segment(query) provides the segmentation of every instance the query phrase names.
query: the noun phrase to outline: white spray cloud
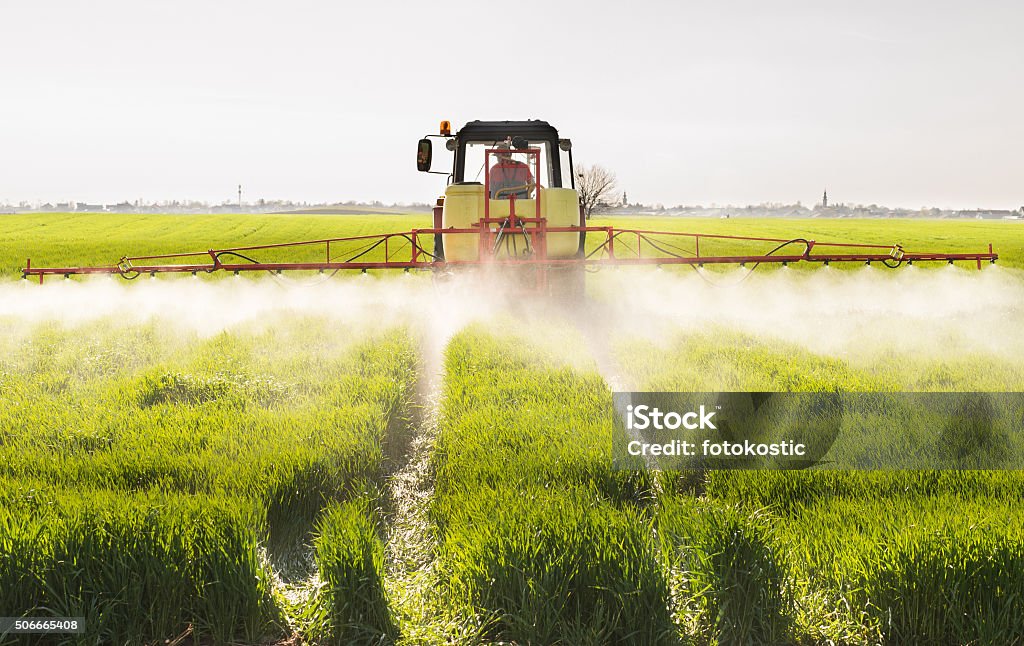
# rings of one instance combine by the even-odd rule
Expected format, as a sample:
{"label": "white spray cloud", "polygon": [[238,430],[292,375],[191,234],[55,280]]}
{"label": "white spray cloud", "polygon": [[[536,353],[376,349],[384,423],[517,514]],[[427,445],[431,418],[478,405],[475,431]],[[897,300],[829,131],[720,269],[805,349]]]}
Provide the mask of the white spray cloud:
{"label": "white spray cloud", "polygon": [[614,319],[611,328],[654,340],[669,340],[677,332],[723,327],[764,338],[775,338],[799,345],[817,353],[868,360],[890,353],[923,356],[951,356],[984,353],[1010,360],[1024,360],[1024,272],[990,266],[980,271],[951,266],[936,270],[906,267],[893,271],[872,266],[848,272],[825,267],[811,273],[786,269],[747,275],[746,269],[717,273],[623,270],[602,273],[595,286]]}
{"label": "white spray cloud", "polygon": [[336,323],[338,339],[359,338],[373,331],[404,325],[418,332],[422,342],[422,356],[430,381],[436,381],[441,369],[444,347],[453,335],[474,321],[485,320],[503,310],[499,292],[488,292],[469,280],[452,277],[438,284],[428,276],[404,275],[396,277],[377,278],[369,274],[307,283],[301,280],[260,278],[255,280],[239,277],[213,281],[202,277],[140,278],[131,282],[114,277],[95,277],[84,280],[53,280],[40,285],[26,281],[0,283],[0,331],[10,341],[29,336],[34,326],[45,323],[56,323],[71,327],[101,320],[127,326],[155,319],[203,337],[238,328],[257,329],[262,325],[279,325],[289,317],[324,316]]}
{"label": "white spray cloud", "polygon": [[[944,357],[983,353],[1011,361],[1024,361],[1024,272],[991,266],[979,271],[950,267],[937,270],[905,268],[895,271],[872,267],[847,272],[825,267],[811,273],[787,269],[755,273],[745,280],[746,270],[701,275],[647,269],[604,271],[587,276],[598,302],[575,312],[570,320],[583,331],[593,357],[606,375],[614,377],[614,367],[609,365],[608,340],[637,336],[658,342],[671,340],[680,332],[727,328],[764,338],[795,343],[817,353],[864,361],[901,354]],[[339,335],[357,337],[371,330],[406,324],[421,333],[423,358],[432,380],[438,377],[447,340],[467,325],[509,314],[535,320],[554,317],[563,322],[566,314],[516,294],[494,276],[453,276],[440,283],[420,274],[395,277],[356,276],[303,285],[302,281],[236,278],[218,280],[178,277],[124,281],[109,276],[80,281],[55,280],[40,286],[23,281],[0,284],[0,329],[9,336],[26,333],[36,323],[59,322],[70,326],[110,318],[126,325],[155,318],[170,321],[202,336],[264,321],[278,322],[290,315],[322,315],[337,321]]]}

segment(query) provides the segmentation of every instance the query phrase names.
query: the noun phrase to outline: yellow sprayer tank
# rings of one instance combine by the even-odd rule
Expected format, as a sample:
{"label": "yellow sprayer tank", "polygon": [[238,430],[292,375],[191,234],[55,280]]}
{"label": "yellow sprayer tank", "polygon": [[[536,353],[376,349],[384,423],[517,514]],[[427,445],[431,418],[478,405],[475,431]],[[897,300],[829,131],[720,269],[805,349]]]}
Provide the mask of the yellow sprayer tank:
{"label": "yellow sprayer tank", "polygon": [[[454,184],[447,187],[443,206],[442,225],[444,229],[469,229],[484,216],[484,186],[480,184]],[[568,188],[540,188],[541,216],[546,218],[548,227],[578,226],[580,221],[579,210],[579,197],[575,190]],[[443,234],[443,245],[446,261],[475,261],[479,259],[479,235],[465,234]],[[580,235],[577,231],[547,234],[548,258],[571,258],[578,254]],[[510,199],[491,199],[489,209],[490,218],[505,217],[509,215]],[[536,213],[536,203],[534,199],[516,199],[515,203],[516,215],[523,217],[534,217]],[[527,249],[522,233],[510,237],[510,246],[522,253]],[[504,255],[504,244],[498,254]],[[496,231],[497,225],[492,226]]]}

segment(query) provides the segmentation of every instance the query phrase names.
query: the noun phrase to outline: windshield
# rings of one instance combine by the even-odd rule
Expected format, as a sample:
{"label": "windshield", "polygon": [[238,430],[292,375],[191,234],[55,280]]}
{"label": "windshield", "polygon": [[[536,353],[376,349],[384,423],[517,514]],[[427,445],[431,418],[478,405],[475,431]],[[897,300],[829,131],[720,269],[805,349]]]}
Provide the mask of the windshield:
{"label": "windshield", "polygon": [[[495,148],[500,141],[492,141],[482,142],[472,141],[466,143],[465,148],[463,181],[484,183],[484,164],[485,156],[484,151]],[[530,141],[528,147],[540,149],[540,177],[545,178],[540,184],[549,186],[553,185],[551,179],[552,167],[550,157],[550,148],[547,141]],[[524,153],[512,153],[512,159],[524,163],[529,163],[529,156]],[[491,155],[491,164],[495,164],[495,157]],[[530,170],[533,171],[533,164],[530,162]]]}

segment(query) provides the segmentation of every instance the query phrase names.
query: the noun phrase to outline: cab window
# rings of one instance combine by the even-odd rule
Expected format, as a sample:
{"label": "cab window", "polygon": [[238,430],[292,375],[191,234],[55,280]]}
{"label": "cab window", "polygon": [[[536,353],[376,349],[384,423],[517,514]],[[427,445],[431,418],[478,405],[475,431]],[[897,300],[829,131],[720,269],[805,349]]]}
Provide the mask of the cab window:
{"label": "cab window", "polygon": [[[484,151],[495,148],[500,141],[472,141],[466,143],[465,148],[463,181],[484,183]],[[540,169],[541,185],[550,187],[553,183],[552,165],[550,158],[550,147],[546,141],[530,141],[528,147],[540,149]],[[512,153],[512,159],[524,163],[529,163],[531,172],[535,170],[528,155],[523,153]],[[492,166],[496,161],[493,153],[490,158]]]}

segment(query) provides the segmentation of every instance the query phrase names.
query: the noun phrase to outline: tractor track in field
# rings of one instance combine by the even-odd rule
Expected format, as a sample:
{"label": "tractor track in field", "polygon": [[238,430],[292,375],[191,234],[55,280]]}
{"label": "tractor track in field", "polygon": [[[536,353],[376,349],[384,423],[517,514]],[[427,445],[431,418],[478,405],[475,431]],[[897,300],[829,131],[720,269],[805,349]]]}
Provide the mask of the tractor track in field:
{"label": "tractor track in field", "polygon": [[414,418],[414,428],[401,463],[385,479],[385,490],[388,525],[387,547],[386,551],[389,578],[428,565],[432,555],[432,546],[427,531],[429,524],[428,511],[433,492],[433,476],[431,464],[431,452],[437,435],[438,421],[441,394],[439,385],[428,383],[421,385],[417,403],[418,413]]}
{"label": "tractor track in field", "polygon": [[429,598],[433,591],[435,579],[435,536],[430,515],[430,505],[434,495],[433,450],[439,430],[444,378],[442,365],[443,349],[430,347],[423,350],[424,359],[417,384],[409,436],[402,455],[385,479],[384,490],[387,525],[385,547],[385,587],[404,642],[420,642],[415,633],[431,625]]}

